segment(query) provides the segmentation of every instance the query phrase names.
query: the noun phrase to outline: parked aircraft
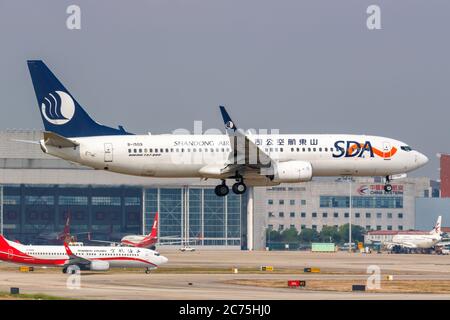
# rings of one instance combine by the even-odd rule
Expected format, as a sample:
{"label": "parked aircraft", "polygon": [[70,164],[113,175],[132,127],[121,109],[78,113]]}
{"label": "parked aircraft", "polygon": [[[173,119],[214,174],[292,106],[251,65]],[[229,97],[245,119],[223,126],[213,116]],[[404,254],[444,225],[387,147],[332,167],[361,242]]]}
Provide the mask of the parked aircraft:
{"label": "parked aircraft", "polygon": [[414,234],[408,233],[404,234],[400,233],[394,236],[392,241],[382,243],[390,250],[398,251],[402,250],[407,252],[418,249],[431,249],[442,240],[441,231],[441,221],[443,217],[439,216],[434,227],[430,232],[426,233],[420,233]]}

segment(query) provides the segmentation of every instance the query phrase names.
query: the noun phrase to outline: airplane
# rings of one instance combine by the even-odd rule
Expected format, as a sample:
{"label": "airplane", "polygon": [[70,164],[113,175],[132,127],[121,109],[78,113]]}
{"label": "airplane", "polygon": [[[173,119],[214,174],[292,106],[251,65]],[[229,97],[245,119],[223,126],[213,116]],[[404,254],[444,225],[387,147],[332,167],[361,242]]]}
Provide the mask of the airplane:
{"label": "airplane", "polygon": [[[91,240],[92,242],[96,242],[107,243],[113,245],[127,246],[143,248],[149,248],[155,251],[155,246],[158,240],[175,240],[176,238],[175,236],[169,237],[158,237],[158,231],[159,215],[156,211],[151,231],[148,235],[127,235],[121,238],[119,243],[115,242],[100,240]],[[186,241],[167,241],[161,244],[165,245],[169,245],[183,243]],[[197,239],[190,239],[191,242]]]}
{"label": "airplane", "polygon": [[29,60],[28,66],[45,130],[40,141],[28,141],[39,144],[43,152],[68,161],[96,169],[131,175],[150,177],[216,179],[222,182],[215,187],[216,196],[225,196],[230,192],[226,182],[228,178],[234,180],[232,191],[236,194],[244,194],[249,186],[272,186],[284,183],[299,183],[309,181],[314,177],[325,176],[385,176],[385,192],[392,192],[391,180],[405,177],[406,173],[423,166],[428,162],[428,158],[405,143],[394,139],[379,136],[340,134],[257,134],[245,132],[236,125],[224,107],[220,105],[220,110],[225,126],[226,134],[183,135],[136,135],[127,131],[121,126],[114,128],[100,124],[93,120],[44,63],[40,60]]}
{"label": "airplane", "polygon": [[66,241],[63,246],[40,245],[42,246],[26,245],[21,244],[8,240],[0,234],[0,260],[11,263],[35,266],[58,267],[62,267],[63,273],[69,273],[69,266],[78,266],[81,270],[102,271],[106,271],[112,268],[145,268],[145,272],[147,273],[163,264],[167,263],[168,259],[157,252],[153,250],[142,248],[120,248],[100,246],[74,246],[70,247]]}
{"label": "airplane", "polygon": [[400,233],[394,236],[391,241],[387,241],[382,244],[389,250],[402,251],[402,250],[408,252],[419,249],[431,249],[442,240],[441,229],[441,221],[443,217],[439,216],[433,229],[429,233],[423,232],[409,233]]}
{"label": "airplane", "polygon": [[64,241],[68,242],[72,242],[76,241],[76,235],[85,234],[89,235],[88,236],[88,240],[90,237],[90,233],[88,232],[83,232],[72,234],[70,232],[70,220],[71,216],[72,215],[68,214],[64,228],[62,232],[44,232],[40,233],[37,237],[38,240],[43,240],[50,243],[55,243],[60,244],[64,242]]}

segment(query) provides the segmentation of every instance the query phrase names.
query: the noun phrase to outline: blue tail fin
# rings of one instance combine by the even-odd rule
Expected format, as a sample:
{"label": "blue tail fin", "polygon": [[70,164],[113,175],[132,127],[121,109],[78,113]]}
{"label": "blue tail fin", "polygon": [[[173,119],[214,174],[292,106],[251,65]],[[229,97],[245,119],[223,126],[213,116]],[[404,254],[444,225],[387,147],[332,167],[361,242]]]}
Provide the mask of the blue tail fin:
{"label": "blue tail fin", "polygon": [[40,60],[27,61],[39,108],[46,131],[51,131],[65,137],[82,137],[93,136],[116,135],[125,135],[132,134],[127,132],[121,127],[117,129],[102,125],[94,121],[78,103],[65,87],[59,81],[44,63]]}

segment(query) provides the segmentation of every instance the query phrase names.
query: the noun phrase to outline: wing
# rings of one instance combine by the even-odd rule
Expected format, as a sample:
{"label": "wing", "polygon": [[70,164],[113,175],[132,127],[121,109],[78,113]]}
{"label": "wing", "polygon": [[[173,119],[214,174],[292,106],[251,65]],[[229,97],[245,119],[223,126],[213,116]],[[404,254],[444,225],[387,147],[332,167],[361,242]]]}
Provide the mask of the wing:
{"label": "wing", "polygon": [[91,260],[75,255],[71,250],[67,242],[64,242],[64,246],[66,251],[66,253],[69,257],[65,264],[66,266],[71,265],[90,265],[91,261]]}

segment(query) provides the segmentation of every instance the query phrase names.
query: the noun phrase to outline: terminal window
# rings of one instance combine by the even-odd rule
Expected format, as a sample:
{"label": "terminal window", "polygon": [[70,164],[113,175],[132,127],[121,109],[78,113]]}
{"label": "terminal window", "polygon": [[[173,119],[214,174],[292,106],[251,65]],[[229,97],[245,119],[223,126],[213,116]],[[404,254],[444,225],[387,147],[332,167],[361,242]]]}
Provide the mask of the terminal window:
{"label": "terminal window", "polygon": [[306,212],[301,212],[301,217],[304,218],[306,217]]}
{"label": "terminal window", "polygon": [[295,217],[295,212],[290,212],[290,217],[293,218]]}
{"label": "terminal window", "polygon": [[398,217],[399,219],[403,219],[403,213],[398,213]]}
{"label": "terminal window", "polygon": [[[403,198],[394,196],[353,196],[352,199],[352,207],[359,208],[403,208]],[[349,196],[320,196],[320,207],[329,208],[349,208]]]}

